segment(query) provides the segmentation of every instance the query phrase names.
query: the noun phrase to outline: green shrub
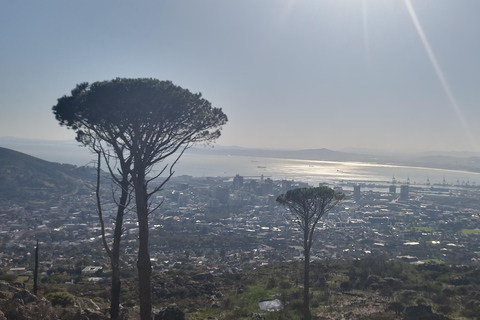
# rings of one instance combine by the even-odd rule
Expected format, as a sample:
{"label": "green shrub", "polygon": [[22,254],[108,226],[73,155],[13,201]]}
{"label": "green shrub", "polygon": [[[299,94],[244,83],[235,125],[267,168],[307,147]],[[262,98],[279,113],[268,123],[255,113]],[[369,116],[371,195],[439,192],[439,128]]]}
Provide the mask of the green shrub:
{"label": "green shrub", "polygon": [[56,292],[48,295],[47,298],[52,304],[52,306],[54,306],[58,305],[64,307],[74,304],[75,300],[74,296],[66,292]]}
{"label": "green shrub", "polygon": [[291,293],[291,298],[294,299],[298,299],[303,297],[303,292],[300,290],[296,290]]}
{"label": "green shrub", "polygon": [[280,281],[279,285],[280,289],[287,290],[292,288],[292,284],[290,282],[286,281],[282,280],[284,281]]}
{"label": "green shrub", "polygon": [[134,300],[130,299],[126,301],[123,304],[124,307],[131,308],[135,306],[136,304],[136,302]]}
{"label": "green shrub", "polygon": [[4,291],[0,291],[0,299],[10,299],[12,296],[12,294],[8,292]]}
{"label": "green shrub", "polygon": [[439,312],[445,315],[446,315],[452,312],[453,310],[453,308],[451,306],[447,305],[440,305],[437,309]]}
{"label": "green shrub", "polygon": [[9,274],[5,273],[2,272],[0,275],[0,280],[3,281],[10,282],[14,282],[17,278],[17,276],[13,274]]}
{"label": "green shrub", "polygon": [[288,305],[288,309],[292,310],[299,311],[299,312],[303,310],[303,300],[301,299],[297,299],[290,301],[290,303]]}
{"label": "green shrub", "polygon": [[387,310],[390,311],[394,311],[396,315],[398,315],[402,313],[405,309],[405,308],[404,304],[400,302],[394,301],[395,302],[390,302],[387,306]]}
{"label": "green shrub", "polygon": [[274,277],[269,277],[268,280],[267,285],[267,289],[271,289],[275,288],[277,284],[276,283],[276,278]]}
{"label": "green shrub", "polygon": [[343,281],[340,285],[340,289],[343,291],[349,291],[353,289],[354,285],[351,281]]}
{"label": "green shrub", "polygon": [[449,296],[442,293],[438,294],[433,295],[432,300],[434,302],[437,304],[442,305],[447,305],[450,303],[450,299]]}

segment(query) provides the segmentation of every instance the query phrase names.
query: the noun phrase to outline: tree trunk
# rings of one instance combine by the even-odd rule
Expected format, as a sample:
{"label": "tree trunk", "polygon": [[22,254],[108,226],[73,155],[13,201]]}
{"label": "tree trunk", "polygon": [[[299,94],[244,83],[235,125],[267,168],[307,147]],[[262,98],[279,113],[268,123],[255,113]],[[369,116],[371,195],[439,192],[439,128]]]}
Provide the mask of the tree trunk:
{"label": "tree trunk", "polygon": [[112,272],[111,297],[110,312],[111,320],[119,320],[120,302],[121,283],[120,276],[120,267],[119,263],[120,257],[120,244],[122,233],[123,221],[123,217],[125,212],[128,195],[129,182],[127,177],[124,177],[121,185],[122,189],[116,217],[112,250],[111,262]]}
{"label": "tree trunk", "polygon": [[126,209],[127,201],[129,197],[129,183],[128,174],[126,169],[127,165],[122,162],[122,179],[118,182],[121,189],[121,195],[118,203],[112,248],[110,248],[106,239],[100,193],[101,168],[100,170],[102,151],[97,149],[97,176],[97,182],[95,192],[96,193],[97,207],[101,228],[102,239],[104,247],[110,259],[112,271],[111,298],[110,307],[110,320],[118,320],[119,318],[120,297],[121,285],[119,265],[120,249],[120,243],[122,234],[123,222],[123,217]]}
{"label": "tree trunk", "polygon": [[111,320],[117,320],[119,319],[120,299],[121,283],[119,270],[118,261],[116,263],[112,261],[112,272],[111,295],[111,306],[110,310]]}
{"label": "tree trunk", "polygon": [[304,303],[303,308],[304,320],[310,320],[311,316],[309,306],[309,277],[310,255],[310,247],[308,241],[308,230],[305,230],[304,233],[304,286],[303,295]]}
{"label": "tree trunk", "polygon": [[149,240],[148,215],[148,203],[145,179],[135,179],[134,182],[139,230],[139,244],[137,265],[139,281],[140,319],[143,320],[151,320],[152,315],[151,314],[152,309],[151,302],[151,265],[148,244]]}

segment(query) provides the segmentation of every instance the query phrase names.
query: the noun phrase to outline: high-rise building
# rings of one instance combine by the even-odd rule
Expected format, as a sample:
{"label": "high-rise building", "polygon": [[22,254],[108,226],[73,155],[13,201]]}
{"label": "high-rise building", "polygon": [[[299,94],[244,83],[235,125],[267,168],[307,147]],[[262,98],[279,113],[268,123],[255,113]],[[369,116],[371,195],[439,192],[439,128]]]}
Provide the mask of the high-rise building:
{"label": "high-rise building", "polygon": [[242,188],[243,186],[244,178],[238,174],[233,178],[233,188],[234,190],[238,190]]}
{"label": "high-rise building", "polygon": [[403,200],[408,200],[409,194],[409,186],[407,185],[401,185],[400,199]]}
{"label": "high-rise building", "polygon": [[273,192],[273,180],[269,178],[266,178],[261,185],[261,195],[265,195],[272,194]]}
{"label": "high-rise building", "polygon": [[271,194],[269,195],[268,196],[268,204],[269,210],[271,210],[275,207],[277,203],[276,204],[276,199],[277,197]]}
{"label": "high-rise building", "polygon": [[390,193],[394,195],[396,194],[396,187],[395,185],[391,185],[389,188],[389,193]]}
{"label": "high-rise building", "polygon": [[219,202],[221,204],[225,205],[228,203],[229,195],[229,189],[224,187],[218,186],[215,190],[215,197]]}
{"label": "high-rise building", "polygon": [[247,180],[244,185],[245,189],[245,191],[250,192],[255,192],[257,190],[258,186],[258,182],[255,180]]}
{"label": "high-rise building", "polygon": [[354,199],[355,201],[359,201],[361,197],[361,191],[360,184],[359,186],[358,184],[354,186]]}

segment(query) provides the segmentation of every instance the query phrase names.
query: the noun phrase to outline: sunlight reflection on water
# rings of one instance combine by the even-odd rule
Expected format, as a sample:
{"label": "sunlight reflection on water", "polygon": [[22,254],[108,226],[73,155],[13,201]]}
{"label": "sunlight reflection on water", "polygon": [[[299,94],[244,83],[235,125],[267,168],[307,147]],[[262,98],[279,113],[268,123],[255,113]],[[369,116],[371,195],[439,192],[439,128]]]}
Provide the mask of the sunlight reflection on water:
{"label": "sunlight reflection on water", "polygon": [[472,185],[480,181],[480,173],[432,168],[414,167],[353,162],[314,161],[308,160],[231,156],[184,154],[176,168],[176,175],[190,175],[196,177],[209,176],[232,177],[237,174],[248,177],[269,177],[275,180],[283,179],[307,182],[315,186],[322,182],[334,183],[342,181],[358,182],[362,181],[381,182],[391,182],[394,176],[398,184],[406,183],[408,178],[412,184],[425,184],[428,180],[433,184],[443,184],[444,178],[447,184],[468,184]]}

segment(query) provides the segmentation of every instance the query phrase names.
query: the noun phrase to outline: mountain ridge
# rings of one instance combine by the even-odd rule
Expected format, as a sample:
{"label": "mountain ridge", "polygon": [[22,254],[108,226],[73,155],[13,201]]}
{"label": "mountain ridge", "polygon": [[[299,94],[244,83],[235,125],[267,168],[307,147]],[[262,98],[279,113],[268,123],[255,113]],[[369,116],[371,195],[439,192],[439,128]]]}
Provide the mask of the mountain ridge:
{"label": "mountain ridge", "polygon": [[29,203],[30,202],[47,202],[51,200],[57,199],[63,195],[75,193],[84,186],[83,180],[92,178],[92,168],[80,168],[76,166],[68,164],[61,164],[47,161],[10,149],[0,147],[0,199],[9,201]]}

